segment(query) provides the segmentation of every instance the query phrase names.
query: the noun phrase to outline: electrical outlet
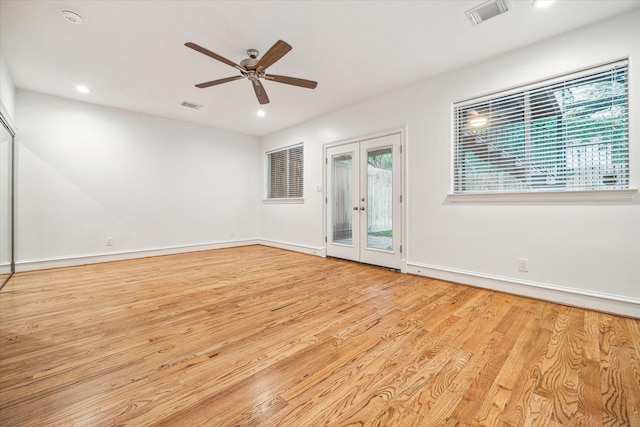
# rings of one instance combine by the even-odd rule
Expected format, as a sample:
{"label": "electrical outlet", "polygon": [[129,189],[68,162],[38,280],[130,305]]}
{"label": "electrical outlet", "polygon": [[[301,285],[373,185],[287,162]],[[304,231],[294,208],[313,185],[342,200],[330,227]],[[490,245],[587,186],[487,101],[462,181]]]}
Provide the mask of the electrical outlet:
{"label": "electrical outlet", "polygon": [[528,259],[520,258],[518,260],[518,268],[520,272],[528,272]]}
{"label": "electrical outlet", "polygon": [[106,246],[113,246],[113,238],[111,237],[107,237],[106,240]]}

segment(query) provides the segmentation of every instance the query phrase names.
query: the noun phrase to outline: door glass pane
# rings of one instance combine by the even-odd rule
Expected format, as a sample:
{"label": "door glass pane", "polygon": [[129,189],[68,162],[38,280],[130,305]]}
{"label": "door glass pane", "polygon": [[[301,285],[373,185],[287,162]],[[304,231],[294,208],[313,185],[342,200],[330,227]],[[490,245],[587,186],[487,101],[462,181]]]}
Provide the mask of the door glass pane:
{"label": "door glass pane", "polygon": [[367,237],[366,242],[367,248],[393,251],[393,166],[392,147],[372,150],[367,152],[367,206],[366,210],[367,224]]}
{"label": "door glass pane", "polygon": [[352,191],[353,161],[352,154],[348,153],[332,157],[332,187],[331,191],[332,197],[331,205],[332,209],[332,242],[335,243],[352,245],[353,241],[352,206]]}

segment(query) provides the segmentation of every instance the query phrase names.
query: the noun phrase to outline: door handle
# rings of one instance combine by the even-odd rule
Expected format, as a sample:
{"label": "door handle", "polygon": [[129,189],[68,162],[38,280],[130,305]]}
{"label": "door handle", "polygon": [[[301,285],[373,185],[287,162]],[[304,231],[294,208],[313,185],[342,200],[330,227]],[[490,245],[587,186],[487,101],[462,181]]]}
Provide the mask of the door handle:
{"label": "door handle", "polygon": [[356,206],[354,206],[353,209],[355,211],[357,211],[359,208]]}
{"label": "door handle", "polygon": [[365,209],[365,207],[363,206],[359,208],[361,209],[359,210],[364,211]]}

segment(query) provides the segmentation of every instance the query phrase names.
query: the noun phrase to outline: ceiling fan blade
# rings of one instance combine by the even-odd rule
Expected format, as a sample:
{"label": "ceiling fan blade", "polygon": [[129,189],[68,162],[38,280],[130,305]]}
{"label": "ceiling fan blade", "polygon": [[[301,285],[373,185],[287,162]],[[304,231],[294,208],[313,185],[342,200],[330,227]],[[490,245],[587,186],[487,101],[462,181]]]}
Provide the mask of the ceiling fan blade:
{"label": "ceiling fan blade", "polygon": [[278,40],[259,60],[255,65],[256,71],[261,72],[280,59],[293,48],[287,43],[281,40]]}
{"label": "ceiling fan blade", "polygon": [[241,75],[242,76],[237,76],[220,79],[215,80],[195,85],[196,87],[201,88],[205,88],[237,80],[245,78],[245,77]]}
{"label": "ceiling fan blade", "polygon": [[252,80],[254,90],[258,100],[260,104],[267,104],[270,102],[265,90],[262,84],[259,80],[255,79],[256,80]]}
{"label": "ceiling fan blade", "polygon": [[276,75],[269,74],[269,75],[266,74],[262,77],[267,80],[306,88],[313,89],[317,88],[317,82],[303,79],[286,76]]}
{"label": "ceiling fan blade", "polygon": [[219,61],[238,69],[242,71],[247,71],[243,67],[217,54],[192,42],[187,42],[189,43],[185,43],[185,46],[197,51]]}

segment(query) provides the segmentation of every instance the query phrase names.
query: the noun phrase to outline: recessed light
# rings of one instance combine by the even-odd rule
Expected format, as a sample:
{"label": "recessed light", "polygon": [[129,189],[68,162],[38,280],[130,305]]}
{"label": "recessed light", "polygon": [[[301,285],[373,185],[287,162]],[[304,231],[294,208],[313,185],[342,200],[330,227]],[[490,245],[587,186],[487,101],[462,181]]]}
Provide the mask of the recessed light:
{"label": "recessed light", "polygon": [[256,114],[257,114],[258,117],[264,117],[266,114],[264,110],[258,110]]}
{"label": "recessed light", "polygon": [[70,23],[77,24],[82,24],[83,20],[83,18],[77,13],[73,11],[69,10],[62,10],[62,15],[65,20]]}
{"label": "recessed light", "polygon": [[90,93],[91,91],[87,86],[81,85],[77,85],[76,88],[77,91],[81,93]]}
{"label": "recessed light", "polygon": [[532,3],[532,7],[537,8],[544,8],[550,6],[553,2],[554,4],[555,0],[533,0]]}

